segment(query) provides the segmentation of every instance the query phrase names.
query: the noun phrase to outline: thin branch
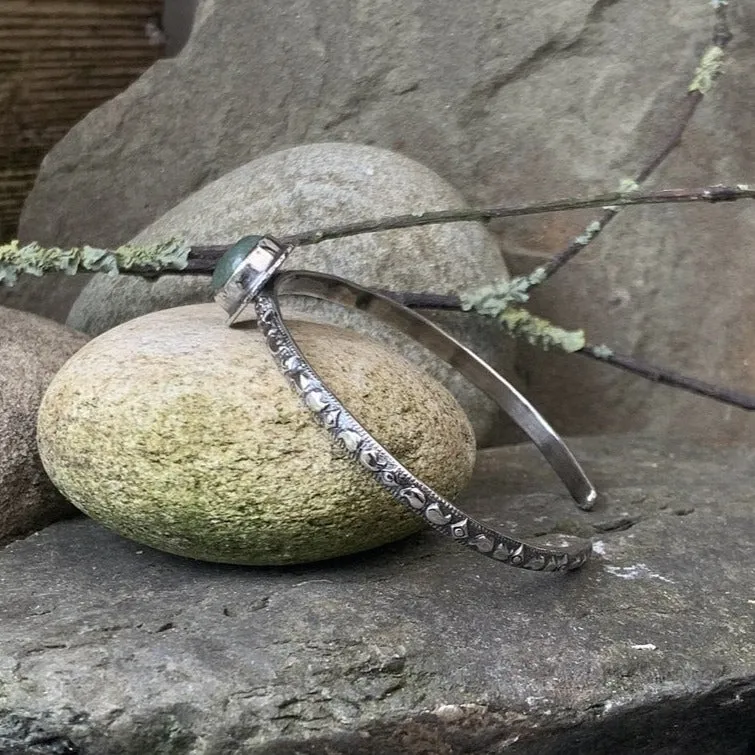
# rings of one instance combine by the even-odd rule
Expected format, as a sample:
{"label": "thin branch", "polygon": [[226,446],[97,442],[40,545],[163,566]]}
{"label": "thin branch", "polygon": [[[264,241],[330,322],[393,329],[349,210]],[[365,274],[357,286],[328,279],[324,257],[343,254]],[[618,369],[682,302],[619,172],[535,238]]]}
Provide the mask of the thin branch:
{"label": "thin branch", "polygon": [[[632,193],[625,190],[581,198],[564,198],[551,201],[485,208],[439,210],[373,219],[349,224],[310,230],[278,238],[281,242],[302,246],[315,244],[325,241],[373,232],[445,223],[488,220],[495,218],[522,216],[613,205],[626,206],[656,204],[715,203],[755,198],[755,185],[741,184],[734,186],[714,186],[690,189],[670,189]],[[187,266],[180,270],[162,270],[159,274],[210,274],[218,260],[231,244],[218,245],[195,245],[190,248]],[[155,270],[134,266],[121,272],[152,277],[156,275]]]}
{"label": "thin branch", "polygon": [[[177,240],[169,240],[162,244],[140,247],[128,245],[111,251],[87,246],[72,249],[46,248],[33,242],[23,245],[15,241],[0,245],[0,284],[13,285],[18,274],[41,275],[56,272],[68,273],[102,271],[120,272],[152,278],[168,274],[211,274],[218,260],[232,244],[188,246]],[[613,205],[625,206],[654,204],[715,203],[755,198],[755,185],[739,184],[735,186],[720,185],[690,189],[670,189],[642,192],[624,190],[582,198],[565,198],[542,202],[474,209],[454,209],[387,217],[308,231],[283,237],[280,241],[302,246],[365,233],[443,223],[488,220],[494,218],[522,216]]]}
{"label": "thin branch", "polygon": [[630,356],[617,353],[605,346],[595,346],[589,344],[576,353],[611,365],[630,372],[653,382],[681,389],[691,393],[709,398],[750,411],[755,410],[755,396],[744,392],[717,386],[695,378],[685,376],[680,373],[640,361]]}
{"label": "thin branch", "polygon": [[[650,204],[713,203],[755,198],[755,185],[740,184],[735,186],[714,186],[690,189],[670,189],[635,193],[623,190],[582,198],[563,198],[550,201],[484,208],[456,209],[422,212],[376,219],[306,231],[282,237],[280,241],[298,246],[311,245],[325,241],[373,232],[445,223],[470,221],[483,221],[498,218],[523,216],[614,205],[625,206]],[[216,259],[226,250],[228,246],[192,246],[190,259],[196,255]]]}
{"label": "thin branch", "polygon": [[[706,51],[701,59],[687,93],[685,106],[676,127],[666,142],[639,172],[634,181],[637,188],[649,178],[679,144],[698,106],[710,89],[715,78],[720,72],[725,48],[733,37],[728,23],[727,6],[726,0],[714,0],[712,4],[714,9],[715,20],[711,46]],[[542,281],[532,286],[541,285],[574,258],[599,236],[621,210],[622,203],[606,203],[614,206],[606,207],[603,213],[587,227],[585,232],[571,241],[565,249],[555,255],[541,267],[543,274]]]}

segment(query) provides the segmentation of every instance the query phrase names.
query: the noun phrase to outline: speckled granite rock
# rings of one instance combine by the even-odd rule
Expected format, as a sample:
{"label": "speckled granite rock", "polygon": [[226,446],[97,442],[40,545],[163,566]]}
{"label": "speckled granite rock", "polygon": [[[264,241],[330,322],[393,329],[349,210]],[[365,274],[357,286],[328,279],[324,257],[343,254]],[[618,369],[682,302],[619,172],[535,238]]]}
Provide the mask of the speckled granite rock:
{"label": "speckled granite rock", "polygon": [[463,501],[483,516],[524,534],[568,529],[593,536],[598,555],[583,571],[561,576],[518,571],[489,561],[427,532],[375,552],[309,568],[249,569],[190,562],[134,545],[87,520],[66,521],[0,551],[0,752],[30,755],[143,755],[148,752],[193,755],[676,755],[750,755],[755,738],[755,609],[751,563],[755,544],[755,452],[627,438],[575,439],[570,443],[607,499],[592,513],[577,512],[538,453],[530,446],[481,451],[476,473]]}
{"label": "speckled granite rock", "polygon": [[[332,445],[328,434],[313,421],[276,367],[258,330],[252,326],[228,328],[217,304],[178,307],[137,318],[94,339],[60,371],[45,394],[39,414],[38,436],[41,458],[54,483],[80,509],[124,535],[169,552],[226,563],[273,564],[315,561],[378,546],[418,531],[422,521],[404,511],[366,473]],[[421,371],[362,336],[330,326],[292,322],[291,330],[318,373],[361,421],[414,472],[453,498],[467,484],[475,459],[474,436],[466,416],[447,391]]]}
{"label": "speckled granite rock", "polygon": [[0,307],[0,543],[28,533],[75,511],[55,490],[44,472],[36,449],[35,434],[37,411],[44,392],[56,372],[89,338],[85,335],[35,315]]}
{"label": "speckled granite rock", "polygon": [[[135,237],[134,242],[153,243],[176,237],[198,244],[223,244],[251,233],[286,234],[368,218],[464,204],[462,197],[437,174],[415,161],[391,151],[358,144],[323,143],[296,147],[254,160],[229,173],[190,196]],[[356,236],[297,249],[285,267],[316,270],[349,278],[365,286],[446,293],[508,275],[495,239],[478,223],[457,223]],[[152,282],[143,279],[96,275],[73,305],[67,324],[93,336],[136,316],[162,308],[211,300],[209,277],[167,276]],[[368,315],[326,302],[301,301],[285,306],[287,314],[353,328],[397,349],[442,381],[462,404],[483,444],[491,440],[501,414],[497,406],[444,363],[410,340]],[[513,352],[495,324],[464,313],[434,313],[430,315],[499,370],[511,371]]]}

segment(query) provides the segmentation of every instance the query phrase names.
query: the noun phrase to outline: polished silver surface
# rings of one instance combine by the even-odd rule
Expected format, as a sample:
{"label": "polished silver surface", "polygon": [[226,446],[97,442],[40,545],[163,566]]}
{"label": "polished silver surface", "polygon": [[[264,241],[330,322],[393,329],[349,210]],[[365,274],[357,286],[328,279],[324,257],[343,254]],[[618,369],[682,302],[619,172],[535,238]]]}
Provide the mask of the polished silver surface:
{"label": "polished silver surface", "polygon": [[436,493],[394,458],[358,421],[325,385],[309,364],[283,322],[277,296],[285,294],[320,298],[368,312],[415,339],[454,367],[497,402],[531,438],[563,481],[577,504],[584,509],[591,508],[598,495],[567,446],[525,398],[488,364],[425,317],[384,296],[342,279],[314,272],[295,271],[276,274],[254,298],[259,327],[277,364],[307,407],[351,457],[358,461],[397,501],[442,533],[482,554],[510,565],[533,570],[562,571],[578,568],[588,560],[591,550],[590,542],[555,548],[533,545],[496,531],[476,520]]}

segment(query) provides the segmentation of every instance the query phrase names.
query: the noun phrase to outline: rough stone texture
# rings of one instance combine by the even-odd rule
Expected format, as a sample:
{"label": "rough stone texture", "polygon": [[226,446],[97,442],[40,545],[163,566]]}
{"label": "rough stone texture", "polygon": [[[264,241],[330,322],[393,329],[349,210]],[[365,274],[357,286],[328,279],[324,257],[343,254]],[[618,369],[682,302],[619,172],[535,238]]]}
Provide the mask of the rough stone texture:
{"label": "rough stone texture", "polygon": [[518,571],[475,556],[429,531],[381,550],[311,568],[255,570],[190,562],[133,545],[86,520],[64,522],[0,552],[0,740],[6,752],[140,755],[149,752],[213,755],[250,754],[489,755],[748,755],[755,741],[755,599],[752,572],[755,453],[749,448],[721,450],[696,444],[672,445],[630,437],[574,440],[572,446],[607,499],[593,514],[576,511],[541,458],[530,446],[482,451],[474,481],[464,499],[482,515],[523,533],[570,531],[593,536],[599,556],[584,570],[564,577]]}
{"label": "rough stone texture", "polygon": [[88,337],[56,323],[31,314],[0,307],[0,543],[30,532],[75,511],[55,489],[45,474],[36,449],[35,434],[37,411],[44,392],[55,374],[71,355],[87,341]]}
{"label": "rough stone texture", "polygon": [[[402,538],[418,530],[422,522],[402,509],[375,481],[333,445],[328,434],[317,425],[277,369],[253,320],[230,329],[216,304],[201,304],[161,311],[130,321],[96,338],[67,363],[48,388],[39,411],[38,436],[40,454],[48,474],[68,499],[95,519],[140,542],[178,554],[227,563],[266,564],[300,563],[353,553]],[[441,493],[454,498],[470,479],[475,457],[474,433],[463,411],[445,389],[416,367],[362,336],[330,326],[292,321],[290,330],[324,381],[391,452]]]}
{"label": "rough stone texture", "polygon": [[[22,235],[48,241],[122,242],[198,188],[251,158],[300,142],[354,140],[398,149],[448,178],[473,203],[487,204],[551,198],[615,188],[673,132],[693,70],[712,33],[710,3],[668,0],[661,13],[655,0],[480,0],[473,4],[411,0],[404,3],[295,0],[269,14],[267,3],[237,0],[221,3],[207,0],[200,5],[191,41],[176,60],[159,62],[126,93],[82,122],[49,156],[23,214]],[[568,326],[585,326],[592,340],[746,390],[753,381],[752,294],[743,282],[752,279],[755,211],[741,202],[733,206],[631,209],[573,269],[559,275],[536,302],[537,309]],[[530,373],[530,394],[560,429],[579,434],[632,429],[742,439],[752,438],[755,417],[649,384],[588,361],[522,350],[519,370]],[[707,183],[747,181],[755,172],[755,122],[750,116],[751,73],[755,64],[755,4],[729,3],[735,37],[724,74],[698,112],[681,146],[654,179],[655,186],[695,186]],[[593,213],[505,222],[498,227],[506,254],[524,255],[530,267],[580,232]],[[249,39],[269,40],[262,54],[249,54]]]}
{"label": "rough stone texture", "polygon": [[[391,151],[355,144],[314,144],[282,151],[244,165],[201,189],[136,236],[134,242],[153,243],[176,237],[195,243],[219,244],[257,231],[281,235],[373,216],[400,214],[433,207],[463,205],[461,195],[426,167]],[[458,285],[471,286],[482,280],[508,276],[495,239],[480,225],[467,223],[394,231],[343,239],[298,249],[286,267],[313,269],[345,277],[369,286],[449,293]],[[166,276],[152,283],[142,279],[97,275],[73,305],[67,324],[93,336],[133,317],[162,308],[212,299],[209,278]],[[488,442],[501,414],[497,406],[436,357],[368,315],[324,302],[309,301],[286,307],[286,313],[354,328],[397,349],[441,380],[459,400],[470,417],[481,442]],[[440,313],[433,317],[499,369],[510,371],[514,352],[499,341],[497,325],[461,313]]]}

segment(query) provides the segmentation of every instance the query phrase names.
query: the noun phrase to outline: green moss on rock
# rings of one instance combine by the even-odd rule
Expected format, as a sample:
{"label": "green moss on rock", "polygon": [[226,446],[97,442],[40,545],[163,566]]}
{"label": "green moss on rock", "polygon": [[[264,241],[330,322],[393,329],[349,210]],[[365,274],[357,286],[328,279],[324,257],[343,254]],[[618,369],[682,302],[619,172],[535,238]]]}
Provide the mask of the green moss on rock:
{"label": "green moss on rock", "polygon": [[[416,532],[423,522],[406,512],[362,470],[333,446],[325,430],[317,426],[279,374],[253,322],[229,330],[216,305],[196,305],[153,313],[124,324],[96,338],[67,363],[47,390],[39,413],[38,442],[45,469],[62,492],[83,512],[127,537],[165,551],[209,561],[264,565],[315,561],[372,548]],[[318,372],[364,424],[412,470],[445,495],[453,497],[467,484],[474,462],[474,436],[466,416],[445,389],[407,361],[362,336],[330,326],[292,322],[292,331]]]}

